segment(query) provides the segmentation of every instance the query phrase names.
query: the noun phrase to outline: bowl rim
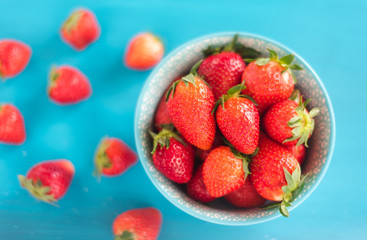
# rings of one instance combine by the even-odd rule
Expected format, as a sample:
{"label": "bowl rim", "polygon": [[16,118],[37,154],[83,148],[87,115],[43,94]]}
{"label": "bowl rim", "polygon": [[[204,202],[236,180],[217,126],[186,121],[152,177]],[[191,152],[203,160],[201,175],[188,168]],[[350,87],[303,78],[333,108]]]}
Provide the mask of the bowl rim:
{"label": "bowl rim", "polygon": [[188,46],[201,41],[215,37],[232,36],[236,34],[240,36],[257,39],[273,44],[289,53],[293,53],[300,62],[305,65],[310,72],[311,72],[325,97],[327,107],[330,114],[330,142],[327,157],[325,162],[318,177],[307,192],[300,198],[296,200],[288,210],[291,211],[294,209],[310,196],[313,191],[315,190],[322,180],[330,164],[334,150],[336,129],[335,126],[335,118],[331,102],[327,92],[320,78],[309,64],[299,54],[287,47],[273,40],[263,36],[239,31],[240,32],[220,32],[201,36],[193,39],[177,47],[166,56],[164,58],[154,69],[147,78],[140,93],[136,107],[134,119],[134,134],[137,151],[141,163],[146,173],[153,184],[164,197],[175,206],[187,214],[207,222],[223,225],[236,226],[251,225],[269,221],[282,215],[278,212],[269,216],[265,216],[261,218],[253,219],[248,219],[244,221],[231,221],[212,218],[202,215],[179,203],[174,199],[158,184],[150,171],[145,158],[140,158],[144,155],[142,151],[143,146],[139,140],[138,117],[141,112],[142,99],[149,86],[149,82],[164,64],[173,56]]}

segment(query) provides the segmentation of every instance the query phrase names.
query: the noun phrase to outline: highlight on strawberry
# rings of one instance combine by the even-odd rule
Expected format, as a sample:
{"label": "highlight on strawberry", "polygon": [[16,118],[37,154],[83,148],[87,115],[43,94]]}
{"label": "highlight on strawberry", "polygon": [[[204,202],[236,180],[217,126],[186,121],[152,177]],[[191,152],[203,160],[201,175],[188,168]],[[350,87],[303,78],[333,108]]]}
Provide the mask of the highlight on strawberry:
{"label": "highlight on strawberry", "polygon": [[17,175],[21,186],[22,187],[29,191],[30,194],[37,199],[53,205],[57,206],[56,202],[64,196],[68,190],[74,176],[75,172],[74,166],[70,161],[63,159],[56,160],[52,160],[41,162],[31,167],[25,176],[21,175]]}

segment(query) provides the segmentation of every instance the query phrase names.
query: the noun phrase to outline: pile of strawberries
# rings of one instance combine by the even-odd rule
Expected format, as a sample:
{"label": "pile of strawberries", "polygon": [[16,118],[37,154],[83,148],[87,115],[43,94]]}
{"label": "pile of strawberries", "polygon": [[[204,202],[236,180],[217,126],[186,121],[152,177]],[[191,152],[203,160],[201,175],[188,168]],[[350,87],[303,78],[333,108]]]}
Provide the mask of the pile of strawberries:
{"label": "pile of strawberries", "polygon": [[211,46],[204,51],[205,59],[197,63],[186,76],[180,77],[173,82],[159,103],[154,120],[154,126],[158,133],[150,132],[153,138],[152,160],[155,166],[161,173],[174,182],[186,185],[188,195],[194,199],[206,203],[222,197],[235,206],[249,208],[263,206],[266,200],[277,202],[263,207],[277,207],[284,216],[290,216],[287,208],[301,191],[306,177],[301,175],[301,165],[305,157],[308,140],[314,129],[314,118],[319,112],[318,107],[309,111],[305,108],[310,100],[304,101],[301,92],[295,89],[296,78],[293,71],[302,70],[297,64],[291,64],[294,58],[293,54],[279,58],[276,52],[270,49],[268,58],[259,58],[260,53],[237,42],[237,35],[232,42],[224,46]]}
{"label": "pile of strawberries", "polygon": [[[41,162],[31,167],[26,176],[18,175],[21,186],[26,189],[37,199],[53,205],[67,193],[75,174],[75,168],[71,161],[64,159],[58,159]],[[50,100],[60,105],[76,104],[89,98],[92,93],[92,87],[87,77],[77,68],[66,65],[51,68],[49,80],[48,93]],[[113,223],[113,231],[117,239],[157,239],[163,218],[159,210],[152,208],[133,209],[120,214]],[[137,162],[137,154],[119,138],[105,137],[101,141],[97,149],[94,161],[95,167],[94,175],[99,179],[103,175],[112,177],[120,175]],[[100,37],[100,27],[94,14],[86,9],[80,9],[73,12],[61,27],[60,35],[63,40],[77,51],[82,51]],[[135,70],[146,70],[155,66],[162,59],[164,52],[163,44],[157,37],[150,33],[141,33],[134,37],[130,42],[124,57],[125,66]],[[0,78],[4,80],[15,77],[25,69],[31,58],[32,50],[27,44],[13,39],[0,39]],[[20,145],[26,141],[26,131],[24,118],[18,108],[9,103],[0,103],[0,142],[5,144]]]}

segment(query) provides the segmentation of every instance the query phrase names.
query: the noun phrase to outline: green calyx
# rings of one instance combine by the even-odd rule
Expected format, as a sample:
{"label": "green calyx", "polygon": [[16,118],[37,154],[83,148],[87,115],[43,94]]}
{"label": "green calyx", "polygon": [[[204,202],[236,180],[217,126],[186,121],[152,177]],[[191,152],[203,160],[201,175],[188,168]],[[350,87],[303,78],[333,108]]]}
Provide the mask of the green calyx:
{"label": "green calyx", "polygon": [[63,27],[66,31],[69,35],[71,31],[74,27],[76,27],[79,21],[79,20],[83,13],[79,10],[78,10],[74,12],[68,17],[68,18],[63,25]]}
{"label": "green calyx", "polygon": [[98,182],[100,182],[102,174],[104,168],[110,168],[112,167],[112,163],[108,156],[107,155],[106,151],[110,145],[110,144],[107,143],[107,137],[104,137],[99,145],[95,158],[95,169],[93,173],[93,175],[97,178]]}
{"label": "green calyx", "polygon": [[22,175],[18,175],[18,177],[21,187],[29,191],[31,195],[35,197],[37,199],[45,202],[55,206],[59,206],[56,203],[57,201],[53,195],[49,193],[51,189],[51,188],[47,186],[43,186],[42,182],[38,179],[35,183],[32,179],[29,179]]}
{"label": "green calyx", "polygon": [[[170,88],[168,90],[165,98],[167,102],[169,98],[172,93],[172,97],[174,96],[176,89],[177,85],[182,81],[188,88],[190,83],[196,86],[196,81],[195,77],[197,76],[197,70],[203,60],[199,60],[192,68],[189,74],[174,82]],[[201,80],[210,88],[211,88],[209,84],[204,81],[202,77]]]}
{"label": "green calyx", "polygon": [[269,53],[269,57],[267,58],[248,59],[244,59],[244,61],[249,62],[255,61],[256,65],[261,66],[268,64],[271,61],[275,61],[285,68],[282,72],[283,73],[287,71],[290,73],[293,79],[294,83],[296,83],[296,79],[295,75],[293,71],[303,70],[299,65],[295,64],[290,64],[293,62],[294,58],[294,54],[290,54],[282,57],[283,58],[278,59],[278,55],[274,50],[270,49],[268,49]]}
{"label": "green calyx", "polygon": [[308,113],[306,109],[307,104],[312,100],[308,99],[307,101],[303,102],[302,97],[298,92],[294,92],[291,97],[295,98],[294,101],[298,102],[299,106],[295,108],[297,115],[289,120],[288,125],[292,130],[292,137],[289,138],[283,141],[283,143],[296,140],[298,139],[296,147],[304,143],[307,148],[308,146],[308,140],[314,129],[314,117],[320,112],[320,108],[314,108]]}
{"label": "green calyx", "polygon": [[[0,71],[0,78],[4,83],[6,80],[4,75],[1,71],[1,70]],[[0,61],[0,69],[1,69],[1,63]]]}
{"label": "green calyx", "polygon": [[57,67],[56,66],[52,66],[50,71],[49,78],[49,92],[56,84],[56,82],[60,75],[60,72],[57,71]]}
{"label": "green calyx", "polygon": [[135,240],[136,238],[134,234],[131,232],[126,230],[120,235],[116,235],[114,239],[115,240]]}
{"label": "green calyx", "polygon": [[246,47],[242,44],[237,41],[238,39],[238,34],[236,34],[233,38],[233,40],[227,44],[226,45],[216,46],[210,46],[206,49],[202,51],[205,57],[223,52],[235,52],[239,54],[242,58],[256,58],[260,56],[260,52],[259,52],[252,48]]}
{"label": "green calyx", "polygon": [[157,134],[151,131],[149,131],[149,132],[153,138],[153,149],[151,153],[152,154],[154,154],[156,152],[158,145],[158,144],[162,147],[160,148],[166,147],[166,149],[168,149],[170,145],[170,138],[174,138],[175,139],[179,142],[185,146],[186,146],[186,144],[182,138],[175,130],[173,124],[168,124],[166,125],[162,125],[162,130]]}
{"label": "green calyx", "polygon": [[224,110],[225,109],[224,104],[227,100],[233,97],[241,97],[246,98],[250,100],[257,106],[257,104],[253,98],[247,95],[241,94],[242,90],[243,90],[247,87],[243,85],[245,84],[244,83],[234,86],[227,91],[227,95],[222,95],[215,104],[211,114],[214,114],[219,106],[220,104]]}

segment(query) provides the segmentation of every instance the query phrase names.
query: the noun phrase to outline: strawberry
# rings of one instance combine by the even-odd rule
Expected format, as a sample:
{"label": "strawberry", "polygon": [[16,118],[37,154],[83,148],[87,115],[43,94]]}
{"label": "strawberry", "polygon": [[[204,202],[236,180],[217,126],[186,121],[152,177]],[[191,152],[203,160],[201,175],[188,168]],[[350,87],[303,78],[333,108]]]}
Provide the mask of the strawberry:
{"label": "strawberry", "polygon": [[221,146],[212,150],[209,154],[203,165],[203,177],[204,183],[209,194],[213,197],[220,197],[240,188],[244,183],[248,173],[248,157],[244,156],[237,151],[227,146]]}
{"label": "strawberry", "polygon": [[292,70],[299,70],[303,69],[296,64],[291,64],[294,58],[293,54],[285,56],[279,59],[277,54],[275,51],[268,49],[270,53],[270,58],[259,58],[255,61],[252,61],[245,69],[242,76],[242,83],[244,83],[246,87],[243,91],[243,93],[252,97],[258,105],[259,113],[262,114],[272,105],[280,101],[285,100],[290,97],[294,88],[295,76]]}
{"label": "strawberry", "polygon": [[32,167],[28,172],[26,176],[18,175],[19,180],[22,187],[26,189],[36,198],[40,200],[51,204],[55,204],[55,202],[64,196],[68,189],[72,181],[75,171],[73,164],[69,161],[64,159],[55,160],[45,161],[37,164]]}
{"label": "strawberry", "polygon": [[280,144],[274,141],[265,134],[261,132],[259,142],[259,150],[257,154],[253,156],[250,165],[251,173],[250,177],[254,187],[259,194],[266,199],[273,201],[281,201],[281,203],[277,204],[281,213],[285,216],[289,216],[287,208],[300,192],[303,187],[305,177],[301,178],[301,170],[298,162],[290,151]]}
{"label": "strawberry", "polygon": [[295,101],[290,99],[279,102],[270,107],[270,108],[266,113],[264,117],[264,128],[267,134],[274,140],[285,145],[290,146],[294,145],[298,146],[304,143],[306,147],[308,147],[307,142],[309,137],[312,133],[314,128],[314,118],[320,110],[317,108],[312,109],[309,113],[306,108],[306,106],[310,99],[305,102],[302,101],[302,95],[297,101]]}
{"label": "strawberry", "polygon": [[100,180],[101,175],[110,176],[115,176],[120,175],[137,162],[137,156],[135,152],[127,145],[121,140],[117,138],[109,137],[104,137],[98,147],[95,159],[95,164],[96,168],[94,173]]}
{"label": "strawberry", "polygon": [[125,53],[124,62],[127,67],[136,70],[147,70],[155,66],[162,58],[164,54],[164,47],[160,39],[156,36],[150,33],[140,33],[133,38],[130,42]]}
{"label": "strawberry", "polygon": [[90,10],[84,9],[78,9],[73,12],[64,23],[60,31],[61,38],[68,44],[76,50],[81,51],[94,42],[99,38],[100,34],[100,27],[96,18],[94,14]]}
{"label": "strawberry", "polygon": [[198,69],[198,74],[204,78],[208,84],[212,87],[212,91],[214,95],[216,101],[232,87],[236,85],[240,84],[242,74],[245,68],[245,64],[241,57],[237,52],[233,52],[233,48],[237,40],[238,35],[236,35],[233,40],[224,48],[222,52],[216,52],[204,59],[202,63]]}
{"label": "strawberry", "polygon": [[4,79],[7,78],[12,78],[21,73],[25,68],[28,64],[31,56],[32,51],[30,47],[26,44],[22,42],[12,39],[2,39],[0,42],[0,78]]}
{"label": "strawberry", "polygon": [[113,223],[113,232],[115,236],[114,240],[156,240],[158,237],[162,223],[162,215],[160,211],[154,208],[150,207],[148,208],[132,209],[125,212],[116,217]]}
{"label": "strawberry", "polygon": [[188,142],[197,147],[204,150],[209,150],[214,140],[216,128],[214,116],[211,113],[215,105],[214,96],[211,90],[201,78],[195,75],[195,72],[200,62],[195,65],[191,71],[191,73],[183,77],[179,80],[173,83],[172,87],[168,91],[166,97],[168,110],[173,123],[177,129]]}
{"label": "strawberry", "polygon": [[249,208],[258,207],[262,205],[267,200],[262,197],[262,196],[258,194],[256,190],[252,184],[250,178],[247,178],[243,186],[240,188],[226,195],[225,198],[228,202],[237,207],[244,208]]}
{"label": "strawberry", "polygon": [[157,108],[154,119],[154,125],[156,129],[156,130],[161,131],[162,129],[162,125],[172,124],[172,121],[170,116],[168,110],[166,102],[165,96],[163,96],[160,101]]}
{"label": "strawberry", "polygon": [[176,133],[172,129],[164,128],[157,134],[150,132],[154,140],[153,145],[153,163],[158,170],[165,176],[171,180],[177,183],[187,183],[191,179],[194,165],[194,148],[188,142],[184,140]]}
{"label": "strawberry", "polygon": [[218,131],[216,131],[216,135],[212,145],[210,149],[208,150],[196,149],[196,154],[199,158],[200,160],[205,161],[205,160],[209,154],[211,150],[212,150],[217,147],[224,145],[224,141],[222,139],[222,134]]}
{"label": "strawberry", "polygon": [[205,186],[203,179],[203,165],[200,165],[191,179],[187,184],[187,191],[188,195],[194,199],[205,203],[213,201],[215,198],[209,195],[209,194]]}
{"label": "strawberry", "polygon": [[290,146],[286,146],[288,150],[292,152],[292,153],[299,163],[301,166],[305,158],[306,154],[306,149],[305,145],[302,144],[298,146],[294,145]]}
{"label": "strawberry", "polygon": [[14,105],[8,104],[0,104],[0,142],[11,144],[19,145],[25,142],[26,136],[25,126],[23,117],[21,113]]}
{"label": "strawberry", "polygon": [[216,116],[218,127],[228,141],[239,151],[245,154],[252,154],[255,150],[257,146],[259,137],[259,115],[256,106],[248,96],[240,95],[244,85],[237,85],[228,90],[227,95],[223,95],[217,102],[213,110],[213,114],[216,110]]}
{"label": "strawberry", "polygon": [[88,99],[92,93],[92,89],[89,81],[87,77],[81,72],[77,69],[70,66],[65,65],[58,67],[52,67],[50,77],[50,82],[48,92],[51,99],[57,103],[63,105],[71,104],[75,104],[81,101]]}

